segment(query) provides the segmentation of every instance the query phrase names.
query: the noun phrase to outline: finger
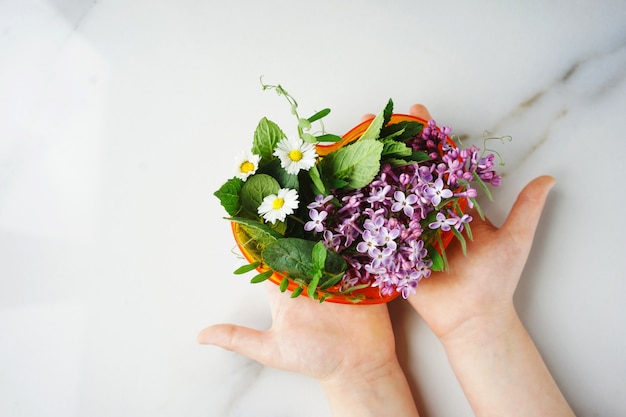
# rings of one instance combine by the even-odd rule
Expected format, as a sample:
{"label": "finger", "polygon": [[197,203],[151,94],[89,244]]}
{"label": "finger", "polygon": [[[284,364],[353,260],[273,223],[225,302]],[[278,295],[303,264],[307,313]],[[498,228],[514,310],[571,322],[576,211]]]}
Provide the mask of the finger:
{"label": "finger", "polygon": [[272,344],[265,343],[266,337],[266,333],[261,331],[241,326],[230,324],[217,324],[209,327],[201,331],[198,336],[198,342],[201,344],[208,344],[218,346],[245,356],[258,361],[264,363],[268,356],[263,348],[266,348]]}
{"label": "finger", "polygon": [[361,119],[361,121],[366,121],[375,118],[375,115],[370,113],[366,113],[368,114],[363,115]]}
{"label": "finger", "polygon": [[432,117],[427,109],[424,105],[420,104],[414,104],[410,109],[409,113],[414,116],[421,118],[425,120],[430,120],[433,118]]}
{"label": "finger", "polygon": [[524,242],[529,245],[532,241],[538,223],[548,194],[555,182],[554,178],[549,176],[541,176],[531,181],[520,193],[501,229],[504,230],[517,240]]}

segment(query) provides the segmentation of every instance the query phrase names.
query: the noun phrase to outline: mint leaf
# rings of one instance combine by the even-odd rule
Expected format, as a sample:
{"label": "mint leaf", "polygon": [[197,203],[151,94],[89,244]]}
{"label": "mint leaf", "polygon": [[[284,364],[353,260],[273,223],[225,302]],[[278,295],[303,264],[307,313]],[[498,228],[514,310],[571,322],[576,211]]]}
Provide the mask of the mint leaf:
{"label": "mint leaf", "polygon": [[423,162],[431,160],[431,156],[426,153],[421,151],[413,151],[410,158],[409,158],[411,161],[419,163],[419,162]]}
{"label": "mint leaf", "polygon": [[281,188],[289,188],[297,190],[299,189],[299,185],[298,176],[294,174],[288,174],[284,168],[282,168],[280,159],[276,158],[267,164],[259,170],[259,173],[267,174],[277,180]]}
{"label": "mint leaf", "polygon": [[[314,269],[313,250],[316,242],[297,238],[284,238],[275,241],[266,246],[262,254],[263,262],[276,271],[287,274],[293,279],[305,279],[308,283],[312,278],[310,272]],[[324,264],[324,270],[334,275],[345,270],[346,264],[343,258],[333,251],[329,251],[324,248],[326,252],[326,258]]]}
{"label": "mint leaf", "polygon": [[389,121],[393,110],[393,103],[390,98],[385,108],[375,117],[368,128],[358,140],[361,141],[375,140],[379,138],[381,130]]}
{"label": "mint leaf", "polygon": [[257,215],[258,211],[258,208],[265,197],[278,192],[280,188],[280,184],[272,176],[265,174],[258,174],[248,178],[248,179],[243,185],[240,194],[240,201],[243,208],[249,213]]}
{"label": "mint leaf", "polygon": [[358,140],[361,141],[366,141],[375,140],[379,138],[381,128],[384,126],[384,118],[385,120],[384,109],[374,118],[368,128]]}
{"label": "mint leaf", "polygon": [[387,125],[381,129],[380,136],[383,140],[384,139],[394,138],[395,140],[404,142],[409,140],[420,134],[422,130],[424,125],[422,123],[414,121],[402,121],[391,125]]}
{"label": "mint leaf", "polygon": [[389,99],[384,109],[383,110],[383,122],[382,126],[386,126],[389,122],[393,113],[393,103],[392,99]]}
{"label": "mint leaf", "polygon": [[276,124],[266,118],[262,118],[256,128],[253,141],[252,152],[262,157],[263,159],[270,160],[274,158],[273,152],[278,142],[286,136]]}
{"label": "mint leaf", "polygon": [[310,283],[309,283],[307,291],[309,297],[313,299],[317,298],[316,297],[316,290],[323,272],[319,271],[313,275],[313,276]]}
{"label": "mint leaf", "polygon": [[235,178],[230,179],[217,190],[214,194],[220,201],[221,204],[229,215],[233,216],[237,214],[241,207],[240,200],[240,192],[244,182],[240,179],[235,177]]}
{"label": "mint leaf", "polygon": [[331,179],[326,183],[330,184],[335,180],[345,181],[347,183],[345,187],[349,189],[354,189],[361,188],[369,184],[380,170],[380,162],[383,145],[381,142],[374,140],[363,141],[359,140],[332,153],[322,160],[322,171],[327,179]]}
{"label": "mint leaf", "polygon": [[383,146],[382,157],[397,157],[401,158],[406,157],[412,155],[413,149],[409,147],[403,142],[398,142],[394,140],[384,140],[383,142],[384,148]]}
{"label": "mint leaf", "polygon": [[320,241],[315,244],[312,250],[313,269],[322,271],[324,269],[325,261],[327,255],[327,251],[323,243]]}

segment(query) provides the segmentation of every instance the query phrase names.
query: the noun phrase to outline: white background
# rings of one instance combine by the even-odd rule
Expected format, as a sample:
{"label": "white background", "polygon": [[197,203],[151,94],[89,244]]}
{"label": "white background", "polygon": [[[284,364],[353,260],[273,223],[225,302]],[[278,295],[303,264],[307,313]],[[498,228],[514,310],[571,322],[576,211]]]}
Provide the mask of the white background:
{"label": "white background", "polygon": [[[552,174],[557,180],[544,213],[533,252],[515,299],[518,310],[568,400],[579,416],[626,416],[626,277],[624,204],[626,84],[626,4],[621,0],[569,1],[358,1],[66,0],[0,0],[0,416],[322,416],[330,413],[317,382],[298,375],[272,370],[226,351],[196,344],[196,334],[206,325],[230,321],[262,329],[270,324],[264,289],[230,273],[242,263],[231,252],[233,242],[220,204],[212,194],[231,174],[232,156],[249,145],[258,120],[266,115],[289,133],[294,128],[287,104],[273,93],[260,91],[259,76],[282,85],[297,98],[304,114],[330,106],[326,129],[341,134],[357,123],[363,113],[376,112],[392,97],[400,113],[416,102],[427,103],[437,121],[481,143],[483,129],[515,140],[499,149],[506,160],[504,184],[483,207],[494,222],[501,224],[522,185],[539,174]],[[406,304],[399,300],[390,304],[397,332],[399,352],[423,416],[472,416],[437,340]]]}

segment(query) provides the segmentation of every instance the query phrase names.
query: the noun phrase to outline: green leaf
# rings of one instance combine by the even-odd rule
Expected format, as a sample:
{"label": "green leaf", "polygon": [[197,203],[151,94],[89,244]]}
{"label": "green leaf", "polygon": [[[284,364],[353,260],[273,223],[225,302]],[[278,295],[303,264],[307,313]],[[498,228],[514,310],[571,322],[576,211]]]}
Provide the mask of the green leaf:
{"label": "green leaf", "polygon": [[238,241],[247,251],[252,258],[257,261],[261,261],[261,253],[267,245],[284,237],[263,223],[245,218],[227,218],[231,221],[238,224],[236,232]]}
{"label": "green leaf", "polygon": [[426,153],[421,151],[413,151],[411,155],[410,160],[417,163],[424,162],[431,160],[431,156]]}
{"label": "green leaf", "polygon": [[320,270],[319,272],[315,273],[312,278],[311,281],[308,286],[307,292],[309,297],[313,299],[315,299],[316,292],[322,273]]}
{"label": "green leaf", "polygon": [[420,134],[423,129],[423,124],[419,122],[413,121],[402,121],[400,122],[385,126],[381,129],[380,136],[381,139],[388,139],[392,138],[397,141],[405,142],[409,140],[414,138],[416,135]]}
{"label": "green leaf", "polygon": [[331,178],[326,180],[329,189],[338,189],[346,187],[349,183],[348,181],[335,178]]}
{"label": "green leaf", "polygon": [[394,167],[400,167],[409,165],[414,163],[414,162],[403,159],[392,158],[390,159],[385,159],[383,163],[388,164]]}
{"label": "green leaf", "polygon": [[451,230],[460,243],[461,245],[462,251],[464,255],[467,255],[467,247],[465,238],[464,238],[460,232],[453,227]]}
{"label": "green leaf", "polygon": [[473,176],[475,180],[481,187],[489,199],[489,200],[493,201],[493,197],[489,189],[485,183],[479,176],[476,172],[473,172]]}
{"label": "green leaf", "polygon": [[324,270],[325,262],[327,254],[327,250],[324,245],[320,240],[313,247],[312,251],[312,255],[313,267],[318,270]]}
{"label": "green leaf", "polygon": [[472,202],[476,211],[479,215],[481,219],[482,220],[484,221],[485,220],[485,216],[483,211],[478,202],[476,199],[477,198],[470,198],[470,199]]}
{"label": "green leaf", "polygon": [[291,298],[296,298],[303,292],[304,288],[301,286],[295,288],[291,295]]}
{"label": "green leaf", "polygon": [[[324,158],[321,163],[323,175],[328,179],[345,181],[347,189],[354,189],[361,188],[369,184],[380,170],[380,162],[383,145],[380,141],[369,140],[367,141],[359,141],[343,147],[332,153]],[[332,188],[336,188],[331,185],[329,180],[328,183]]]}
{"label": "green leaf", "polygon": [[465,231],[470,241],[473,240],[473,234],[470,225],[470,223],[465,223],[464,228],[465,226]]}
{"label": "green leaf", "polygon": [[312,181],[312,190],[315,195],[321,194],[325,195],[327,194],[327,190],[321,178],[320,173],[316,165],[314,165],[309,171],[309,175]]}
{"label": "green leaf", "polygon": [[259,174],[266,174],[277,180],[281,188],[289,188],[297,190],[299,189],[299,183],[297,175],[288,173],[281,165],[280,159],[276,158],[264,166],[259,170]]}
{"label": "green leaf", "polygon": [[276,124],[266,118],[262,118],[256,128],[253,141],[252,152],[269,161],[274,158],[273,152],[278,142],[286,136]]}
{"label": "green leaf", "polygon": [[282,279],[279,287],[281,292],[285,292],[287,290],[289,283],[289,281],[287,277],[283,277],[283,279]]}
{"label": "green leaf", "polygon": [[333,286],[338,284],[341,280],[343,278],[344,274],[342,271],[341,273],[337,274],[326,279],[319,286],[320,289],[323,290],[327,289]]}
{"label": "green leaf", "polygon": [[261,263],[257,261],[240,267],[235,270],[234,273],[238,275],[246,273],[256,269],[260,264]]}
{"label": "green leaf", "polygon": [[248,179],[243,185],[240,194],[240,201],[243,208],[250,213],[257,214],[260,205],[265,197],[278,192],[280,188],[278,181],[269,175],[265,174],[258,174],[248,178]]}
{"label": "green leaf", "polygon": [[391,102],[391,110],[393,105],[390,99],[387,106],[375,117],[371,123],[368,128],[359,139],[359,141],[366,141],[375,140],[379,138],[380,133],[381,129],[384,125],[386,117],[387,111]]}
{"label": "green leaf", "polygon": [[364,284],[356,285],[345,290],[340,292],[341,295],[346,295],[358,290],[366,288],[370,286],[369,282],[368,284]]}
{"label": "green leaf", "polygon": [[258,221],[248,219],[244,218],[235,217],[226,219],[230,221],[239,224],[239,226],[245,229],[246,233],[250,235],[250,237],[257,241],[262,242],[267,241],[268,243],[284,237],[275,231],[267,225]]}
{"label": "green leaf", "polygon": [[430,259],[431,259],[432,263],[432,265],[430,269],[433,271],[443,271],[444,269],[444,262],[442,256],[433,248],[428,251]]}
{"label": "green leaf", "polygon": [[235,177],[235,178],[230,179],[217,190],[214,194],[220,201],[221,204],[229,215],[233,216],[237,214],[241,207],[240,200],[240,192],[244,183],[241,179]]}
{"label": "green leaf", "polygon": [[319,111],[310,117],[308,119],[309,122],[312,123],[328,115],[331,111],[329,108],[322,109],[324,110]]}
{"label": "green leaf", "polygon": [[342,137],[332,134],[323,134],[315,137],[318,142],[337,142],[342,140]]}
{"label": "green leaf", "polygon": [[406,157],[411,156],[413,152],[413,149],[407,146],[405,143],[392,140],[383,140],[383,146],[382,157],[402,158]]}
{"label": "green leaf", "polygon": [[270,278],[273,274],[274,272],[271,270],[269,270],[259,274],[252,278],[250,282],[253,283],[259,283],[265,281]]}
{"label": "green leaf", "polygon": [[[262,254],[263,262],[274,270],[286,274],[295,279],[303,279],[308,283],[311,279],[311,272],[314,268],[313,253],[313,248],[317,242],[296,238],[284,238],[275,241],[267,245]],[[332,274],[336,274],[345,270],[346,264],[343,258],[335,252],[326,250],[326,258],[324,264],[324,270]]]}
{"label": "green leaf", "polygon": [[383,111],[383,126],[387,125],[389,122],[393,113],[393,103],[392,99],[389,99]]}

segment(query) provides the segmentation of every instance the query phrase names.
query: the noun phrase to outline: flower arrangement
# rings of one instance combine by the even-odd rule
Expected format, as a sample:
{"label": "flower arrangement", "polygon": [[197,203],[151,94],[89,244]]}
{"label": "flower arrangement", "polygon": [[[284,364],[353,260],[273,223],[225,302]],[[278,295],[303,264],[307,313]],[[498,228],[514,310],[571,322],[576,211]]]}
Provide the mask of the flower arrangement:
{"label": "flower arrangement", "polygon": [[[263,117],[255,131],[251,149],[241,153],[236,159],[234,176],[215,192],[229,216],[237,244],[249,263],[236,270],[236,274],[258,270],[250,282],[257,283],[270,279],[295,298],[305,291],[310,298],[347,303],[370,303],[385,302],[399,295],[406,298],[415,291],[421,279],[429,278],[431,271],[447,270],[446,245],[455,237],[465,251],[466,237],[472,239],[468,207],[483,216],[476,200],[480,188],[491,198],[487,185],[499,186],[501,178],[494,169],[494,155],[475,146],[463,147],[450,136],[451,129],[412,116],[393,114],[392,99],[375,118],[361,124],[342,137],[325,132],[322,121],[331,111],[326,108],[307,118],[299,117],[297,102],[279,85],[262,85],[264,90],[273,90],[287,99],[297,120],[298,137],[287,137],[276,124]],[[313,133],[312,124],[318,122],[322,132]]]}

